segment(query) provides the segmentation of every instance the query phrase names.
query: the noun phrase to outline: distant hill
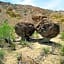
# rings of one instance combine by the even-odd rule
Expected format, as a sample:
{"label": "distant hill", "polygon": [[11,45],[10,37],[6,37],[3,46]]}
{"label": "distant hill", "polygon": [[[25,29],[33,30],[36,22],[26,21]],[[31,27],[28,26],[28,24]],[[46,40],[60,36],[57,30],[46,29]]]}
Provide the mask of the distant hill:
{"label": "distant hill", "polygon": [[61,27],[64,27],[64,23],[63,25],[64,21],[64,11],[55,11],[46,9],[38,8],[40,7],[35,7],[30,5],[26,5],[14,4],[9,3],[0,1],[0,23],[6,19],[8,20],[11,25],[14,25],[18,22],[24,21],[22,22],[26,21],[33,22],[32,17],[33,15],[40,14],[47,16],[48,18],[54,22],[58,22],[60,25],[63,32],[64,29]]}

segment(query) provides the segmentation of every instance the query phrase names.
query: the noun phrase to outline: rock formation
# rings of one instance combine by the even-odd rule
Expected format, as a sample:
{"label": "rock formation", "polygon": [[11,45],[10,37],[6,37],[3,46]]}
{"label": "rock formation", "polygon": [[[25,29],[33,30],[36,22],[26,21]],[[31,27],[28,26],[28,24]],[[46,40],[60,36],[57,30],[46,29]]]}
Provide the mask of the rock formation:
{"label": "rock formation", "polygon": [[58,35],[60,30],[59,27],[59,25],[51,22],[48,20],[46,16],[34,16],[32,19],[35,21],[39,21],[35,27],[36,27],[36,31],[42,35],[43,37],[48,38],[52,38]]}
{"label": "rock formation", "polygon": [[59,31],[59,25],[52,23],[48,23],[42,24],[42,23],[38,25],[36,29],[36,31],[42,35],[43,37],[47,38],[51,38],[56,37],[59,33],[60,29]]}
{"label": "rock formation", "polygon": [[24,39],[29,40],[30,38],[29,37],[34,33],[35,29],[33,24],[24,22],[20,22],[16,24],[15,27],[15,31],[18,35],[22,37],[22,39]]}

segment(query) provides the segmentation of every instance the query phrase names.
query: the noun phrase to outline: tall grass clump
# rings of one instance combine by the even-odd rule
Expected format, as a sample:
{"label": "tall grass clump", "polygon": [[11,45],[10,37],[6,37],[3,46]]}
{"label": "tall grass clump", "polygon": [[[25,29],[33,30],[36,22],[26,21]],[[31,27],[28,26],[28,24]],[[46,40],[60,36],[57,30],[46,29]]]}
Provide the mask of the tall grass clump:
{"label": "tall grass clump", "polygon": [[33,48],[31,47],[32,43],[33,42],[29,42],[26,40],[21,40],[20,43],[21,46],[22,44],[22,47],[26,47]]}

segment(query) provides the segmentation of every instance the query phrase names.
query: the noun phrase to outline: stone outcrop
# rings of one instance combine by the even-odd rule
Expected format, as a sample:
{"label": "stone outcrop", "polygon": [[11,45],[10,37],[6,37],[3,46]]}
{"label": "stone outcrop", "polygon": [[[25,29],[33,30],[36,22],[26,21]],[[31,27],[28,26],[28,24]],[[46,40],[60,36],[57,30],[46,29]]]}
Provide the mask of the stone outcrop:
{"label": "stone outcrop", "polygon": [[60,30],[59,25],[55,23],[49,21],[46,16],[38,15],[40,16],[33,16],[32,18],[34,22],[38,22],[35,24],[30,23],[26,22],[20,22],[15,25],[15,32],[24,39],[29,40],[31,35],[33,34],[35,30],[41,35],[45,38],[51,38],[55,37],[59,34]]}
{"label": "stone outcrop", "polygon": [[59,33],[60,29],[59,31],[59,25],[58,25],[54,23],[46,23],[42,24],[42,23],[38,25],[36,29],[36,31],[42,35],[43,37],[47,38],[51,38],[56,37]]}
{"label": "stone outcrop", "polygon": [[20,22],[16,24],[15,27],[15,32],[24,39],[30,40],[29,39],[29,37],[34,33],[35,29],[33,24],[24,22]]}
{"label": "stone outcrop", "polygon": [[52,38],[58,35],[60,31],[59,25],[54,23],[50,22],[48,18],[45,16],[39,15],[41,16],[35,16],[32,18],[34,21],[38,21],[37,25],[35,27],[37,32],[43,36],[43,37],[48,38]]}

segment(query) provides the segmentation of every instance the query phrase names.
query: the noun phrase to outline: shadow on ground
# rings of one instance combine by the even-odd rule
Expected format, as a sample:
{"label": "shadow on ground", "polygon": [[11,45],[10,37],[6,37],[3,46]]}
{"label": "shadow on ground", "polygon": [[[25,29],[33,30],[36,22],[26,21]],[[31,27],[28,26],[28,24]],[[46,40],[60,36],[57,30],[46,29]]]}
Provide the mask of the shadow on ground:
{"label": "shadow on ground", "polygon": [[39,42],[37,43],[44,45],[42,44],[50,46],[59,47],[62,45],[60,44],[59,43],[48,40],[47,39],[47,42],[45,38],[36,39],[32,39],[31,37],[30,42],[34,43],[37,42]]}
{"label": "shadow on ground", "polygon": [[[46,45],[56,47],[61,47],[61,43],[60,45],[59,43],[48,40],[47,40],[44,38],[36,39],[30,38],[28,42],[33,43],[37,42],[42,45]],[[13,42],[20,42],[20,40],[16,41]]]}

